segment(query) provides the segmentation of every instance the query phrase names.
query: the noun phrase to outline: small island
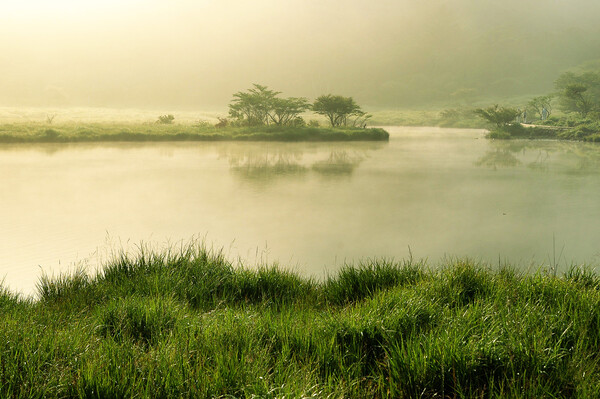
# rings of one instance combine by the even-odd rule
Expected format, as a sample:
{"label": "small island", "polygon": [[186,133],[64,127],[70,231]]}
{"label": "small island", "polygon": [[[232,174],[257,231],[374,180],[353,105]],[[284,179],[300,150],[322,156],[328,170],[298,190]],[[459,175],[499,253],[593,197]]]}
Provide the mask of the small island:
{"label": "small island", "polygon": [[[219,117],[217,124],[199,120],[193,124],[176,124],[174,114],[160,115],[154,123],[96,123],[80,124],[74,123],[54,124],[54,116],[47,116],[45,123],[17,123],[0,125],[0,143],[66,143],[89,142],[186,141],[284,141],[288,142],[313,141],[389,141],[389,133],[381,128],[367,128],[367,122],[371,116],[362,110],[352,97],[345,97],[331,94],[320,96],[312,104],[305,98],[280,98],[279,93],[257,84],[246,92],[238,92],[229,106],[229,118]],[[328,125],[323,126],[321,121],[313,118],[307,122],[303,117],[310,110],[326,118]]]}

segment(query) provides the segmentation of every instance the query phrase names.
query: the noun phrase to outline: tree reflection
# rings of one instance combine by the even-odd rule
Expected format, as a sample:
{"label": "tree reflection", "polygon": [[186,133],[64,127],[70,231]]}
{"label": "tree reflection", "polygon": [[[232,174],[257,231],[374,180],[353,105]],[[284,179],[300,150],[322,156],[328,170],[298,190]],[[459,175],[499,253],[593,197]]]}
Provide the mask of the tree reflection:
{"label": "tree reflection", "polygon": [[282,176],[303,176],[309,169],[300,163],[301,157],[296,154],[283,152],[272,154],[266,153],[260,154],[234,155],[229,158],[230,170],[237,175],[243,178],[253,180],[267,180]]}
{"label": "tree reflection", "polygon": [[600,170],[600,146],[594,143],[567,142],[524,140],[517,140],[505,142],[490,142],[491,148],[475,162],[476,166],[488,167],[495,170],[499,168],[513,168],[522,165],[526,165],[528,169],[535,171],[562,173],[577,175],[599,174]]}
{"label": "tree reflection", "polygon": [[333,176],[351,175],[357,166],[363,161],[364,157],[357,154],[349,155],[347,151],[332,151],[327,159],[315,162],[312,166],[312,170],[322,175]]}
{"label": "tree reflection", "polygon": [[508,149],[504,148],[504,149],[497,148],[497,149],[487,151],[485,155],[478,159],[475,163],[475,165],[489,167],[495,170],[500,167],[514,167],[520,165],[521,161]]}
{"label": "tree reflection", "polygon": [[310,174],[335,178],[350,176],[363,160],[367,158],[370,151],[382,148],[382,146],[374,146],[369,143],[365,145],[358,145],[354,143],[337,143],[333,144],[325,143],[289,144],[253,145],[245,144],[241,145],[235,144],[223,146],[219,152],[219,157],[226,157],[230,166],[230,171],[240,178],[251,181],[275,181],[282,177],[289,178],[303,178]]}

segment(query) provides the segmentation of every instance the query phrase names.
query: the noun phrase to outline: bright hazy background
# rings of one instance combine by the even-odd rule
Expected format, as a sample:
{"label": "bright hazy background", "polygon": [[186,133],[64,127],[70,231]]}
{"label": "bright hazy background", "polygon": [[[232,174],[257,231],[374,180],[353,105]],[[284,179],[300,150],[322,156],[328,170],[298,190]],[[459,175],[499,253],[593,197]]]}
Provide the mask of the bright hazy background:
{"label": "bright hazy background", "polygon": [[315,97],[329,92],[352,96],[361,104],[372,107],[417,106],[448,103],[458,99],[504,97],[544,93],[552,89],[554,79],[564,70],[600,57],[600,0],[208,0],[1,0],[0,5],[0,106],[175,107],[182,109],[225,109],[234,92],[247,89],[253,83],[265,84],[290,96]]}

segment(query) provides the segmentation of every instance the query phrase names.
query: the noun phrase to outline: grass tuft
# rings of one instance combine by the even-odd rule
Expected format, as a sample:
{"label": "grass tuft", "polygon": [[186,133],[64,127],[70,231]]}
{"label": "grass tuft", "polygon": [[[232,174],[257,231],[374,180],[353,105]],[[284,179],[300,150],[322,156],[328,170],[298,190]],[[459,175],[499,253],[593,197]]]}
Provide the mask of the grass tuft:
{"label": "grass tuft", "polygon": [[51,303],[61,302],[69,297],[86,289],[89,285],[90,281],[89,277],[82,268],[78,268],[73,274],[60,274],[55,277],[48,276],[47,274],[42,274],[37,284],[37,288],[38,294],[42,302]]}
{"label": "grass tuft", "polygon": [[372,260],[360,264],[356,267],[351,265],[346,265],[342,267],[334,277],[330,277],[326,282],[324,288],[324,294],[328,302],[335,304],[343,304],[358,301],[371,296],[378,291],[384,289],[406,284],[414,284],[423,277],[422,264],[414,264],[411,260],[400,265],[391,261],[381,260]]}
{"label": "grass tuft", "polygon": [[152,345],[166,338],[177,323],[178,306],[174,301],[162,298],[151,299],[136,297],[129,297],[111,302],[99,309],[97,332],[104,337],[111,337],[119,342],[126,340]]}

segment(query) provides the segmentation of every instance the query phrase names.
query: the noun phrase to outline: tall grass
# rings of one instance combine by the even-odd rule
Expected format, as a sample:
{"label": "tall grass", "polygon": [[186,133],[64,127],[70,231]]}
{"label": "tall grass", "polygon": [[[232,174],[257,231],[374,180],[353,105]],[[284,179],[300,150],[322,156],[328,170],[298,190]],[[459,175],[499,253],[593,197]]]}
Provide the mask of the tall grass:
{"label": "tall grass", "polygon": [[507,266],[496,270],[467,259],[453,259],[433,268],[416,261],[367,260],[355,266],[348,265],[319,282],[276,267],[241,268],[232,266],[220,252],[193,245],[157,252],[141,245],[138,255],[119,253],[95,275],[79,272],[40,279],[37,300],[26,299],[0,288],[0,397],[284,397],[509,397],[597,397],[600,393],[600,279],[592,268],[572,268],[559,278],[543,271],[527,275]]}
{"label": "tall grass", "polygon": [[400,285],[417,283],[423,276],[423,264],[410,261],[405,262],[401,264],[391,261],[381,260],[372,260],[359,263],[358,266],[350,265],[345,265],[338,271],[336,275],[331,276],[327,279],[323,288],[323,292],[329,302],[336,304],[343,304],[361,300],[374,294],[378,291]]}

